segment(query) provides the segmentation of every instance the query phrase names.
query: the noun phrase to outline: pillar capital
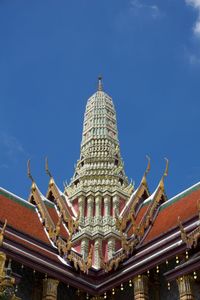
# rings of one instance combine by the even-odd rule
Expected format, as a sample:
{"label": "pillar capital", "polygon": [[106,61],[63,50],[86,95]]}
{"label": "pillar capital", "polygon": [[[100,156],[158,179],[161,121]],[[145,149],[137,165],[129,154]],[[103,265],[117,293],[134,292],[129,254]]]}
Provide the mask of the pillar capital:
{"label": "pillar capital", "polygon": [[101,195],[97,195],[95,198],[95,202],[100,203],[102,199],[102,196]]}
{"label": "pillar capital", "polygon": [[43,296],[42,300],[57,300],[57,289],[59,282],[58,280],[50,278],[46,278],[44,279],[43,280]]}
{"label": "pillar capital", "polygon": [[137,300],[147,300],[149,299],[148,290],[148,276],[146,275],[138,275],[133,278],[134,285],[134,299]]}
{"label": "pillar capital", "polygon": [[92,203],[94,200],[94,196],[90,195],[90,197],[89,195],[87,199],[88,203]]}
{"label": "pillar capital", "polygon": [[189,275],[185,275],[180,277],[179,278],[178,276],[177,281],[179,292],[179,296],[180,298],[178,299],[183,300],[192,300],[194,299],[191,286],[191,276]]}
{"label": "pillar capital", "polygon": [[78,198],[78,203],[82,203],[85,199],[86,197],[84,195],[80,195]]}
{"label": "pillar capital", "polygon": [[120,198],[119,195],[115,194],[113,197],[113,203],[118,203]]}
{"label": "pillar capital", "polygon": [[104,202],[109,204],[110,200],[111,200],[111,196],[107,194],[104,196]]}

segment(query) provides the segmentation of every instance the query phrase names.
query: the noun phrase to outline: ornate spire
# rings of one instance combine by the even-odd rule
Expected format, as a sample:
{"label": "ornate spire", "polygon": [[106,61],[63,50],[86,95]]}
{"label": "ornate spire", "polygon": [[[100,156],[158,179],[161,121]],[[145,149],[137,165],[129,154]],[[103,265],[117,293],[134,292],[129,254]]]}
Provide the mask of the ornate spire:
{"label": "ornate spire", "polygon": [[123,162],[121,158],[120,151],[115,108],[111,97],[102,90],[102,78],[98,77],[98,91],[89,98],[87,102],[84,118],[82,139],[80,159],[77,163],[74,175],[70,184],[67,188],[68,195],[74,194],[75,190],[80,189],[89,191],[90,190],[94,192],[97,191],[109,190],[113,192],[117,189],[125,191],[128,186],[128,181],[125,175]]}
{"label": "ornate spire", "polygon": [[102,81],[102,77],[103,76],[99,75],[98,80],[98,91],[102,91],[103,89]]}

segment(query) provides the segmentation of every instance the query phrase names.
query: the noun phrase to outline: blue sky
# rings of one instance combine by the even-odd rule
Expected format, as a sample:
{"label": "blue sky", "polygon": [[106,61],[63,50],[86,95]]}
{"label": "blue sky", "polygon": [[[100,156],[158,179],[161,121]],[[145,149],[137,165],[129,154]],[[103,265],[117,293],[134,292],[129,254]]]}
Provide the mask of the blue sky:
{"label": "blue sky", "polygon": [[104,90],[112,96],[117,111],[120,145],[127,175],[138,184],[146,167],[146,153],[151,157],[151,171],[148,177],[151,192],[157,186],[165,166],[164,156],[170,161],[169,175],[166,181],[166,190],[168,198],[199,181],[200,163],[199,117],[200,113],[200,0],[122,0],[59,1],[45,0],[26,1],[2,0],[0,5],[0,185],[24,198],[28,198],[30,183],[26,174],[27,159],[31,159],[32,174],[42,192],[46,192],[48,180],[44,170],[44,158],[48,155],[50,168],[59,187],[62,188],[64,180],[69,180],[73,174],[75,163],[79,156],[83,117],[87,98],[95,91],[98,73],[103,75]]}

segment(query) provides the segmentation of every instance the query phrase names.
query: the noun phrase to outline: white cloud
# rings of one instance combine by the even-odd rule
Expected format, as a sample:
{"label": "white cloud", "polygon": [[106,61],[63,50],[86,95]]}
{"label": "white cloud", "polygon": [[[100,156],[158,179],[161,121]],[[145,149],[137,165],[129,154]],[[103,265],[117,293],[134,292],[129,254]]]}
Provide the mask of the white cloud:
{"label": "white cloud", "polygon": [[[0,132],[0,154],[6,158],[10,161],[15,162],[18,160],[18,156],[21,155],[25,155],[26,157],[26,153],[22,145],[17,138],[8,134],[4,132]],[[4,167],[6,166],[3,163]],[[1,166],[2,168],[2,165]]]}
{"label": "white cloud", "polygon": [[196,23],[193,29],[196,36],[197,35],[199,38],[200,36],[200,18]]}
{"label": "white cloud", "polygon": [[140,0],[131,0],[130,5],[131,3],[131,9],[134,10],[142,10],[151,15],[151,17],[156,18],[160,17],[161,14],[159,9],[157,5],[155,5],[147,4],[143,2]]}
{"label": "white cloud", "polygon": [[195,7],[196,8],[200,8],[200,0],[186,0],[186,3]]}
{"label": "white cloud", "polygon": [[196,36],[200,38],[200,0],[185,0],[186,4],[190,5],[196,9],[198,13],[198,17],[195,24],[194,23],[193,31],[195,35]]}
{"label": "white cloud", "polygon": [[199,57],[195,54],[190,54],[189,56],[189,60],[190,64],[195,65],[197,65],[198,64],[199,66],[200,62],[200,57]]}

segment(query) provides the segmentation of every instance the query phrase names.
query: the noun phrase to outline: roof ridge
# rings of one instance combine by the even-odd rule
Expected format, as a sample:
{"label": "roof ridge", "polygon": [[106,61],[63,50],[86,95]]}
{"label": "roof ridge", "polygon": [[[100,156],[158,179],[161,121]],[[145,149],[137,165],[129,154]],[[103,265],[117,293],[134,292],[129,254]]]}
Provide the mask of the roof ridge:
{"label": "roof ridge", "polygon": [[31,209],[35,209],[35,206],[27,201],[27,200],[24,199],[5,189],[1,187],[0,188],[0,195],[2,195],[11,200],[13,200],[18,203]]}
{"label": "roof ridge", "polygon": [[171,205],[175,202],[183,198],[192,192],[197,190],[200,189],[200,182],[197,183],[192,186],[181,192],[169,199],[160,206],[160,210],[161,210]]}

